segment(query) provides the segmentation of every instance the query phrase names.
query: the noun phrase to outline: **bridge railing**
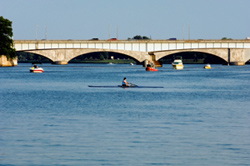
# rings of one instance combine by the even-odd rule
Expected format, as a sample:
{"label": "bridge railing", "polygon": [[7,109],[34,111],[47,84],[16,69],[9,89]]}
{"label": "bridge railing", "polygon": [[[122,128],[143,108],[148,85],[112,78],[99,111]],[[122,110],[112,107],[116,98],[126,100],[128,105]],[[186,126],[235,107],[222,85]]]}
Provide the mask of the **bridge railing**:
{"label": "bridge railing", "polygon": [[149,52],[165,50],[187,49],[208,48],[250,48],[250,40],[174,40],[176,41],[168,40],[123,40],[112,41],[102,40],[95,41],[89,40],[14,40],[14,46],[17,51],[31,50],[42,49],[49,49],[72,48],[89,48],[102,49],[125,50],[134,51]]}

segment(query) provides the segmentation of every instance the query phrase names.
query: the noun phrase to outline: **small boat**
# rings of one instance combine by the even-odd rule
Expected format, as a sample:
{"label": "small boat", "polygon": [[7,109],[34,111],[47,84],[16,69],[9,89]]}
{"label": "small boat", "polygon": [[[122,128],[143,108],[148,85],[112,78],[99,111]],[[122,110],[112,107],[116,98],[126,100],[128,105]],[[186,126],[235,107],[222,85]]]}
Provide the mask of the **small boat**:
{"label": "small boat", "polygon": [[30,72],[35,73],[43,73],[44,72],[43,68],[39,68],[38,66],[38,68],[32,67],[30,68]]}
{"label": "small boat", "polygon": [[184,66],[181,59],[175,59],[173,63],[172,64],[173,68],[177,70],[180,70],[184,68]]}
{"label": "small boat", "polygon": [[153,68],[152,65],[148,64],[146,68],[146,71],[158,71],[158,68],[157,70],[154,66]]}
{"label": "small boat", "polygon": [[131,63],[129,64],[132,66],[135,64]]}
{"label": "small boat", "polygon": [[158,71],[158,69],[150,67],[146,67],[146,71]]}
{"label": "small boat", "polygon": [[209,64],[208,64],[204,66],[204,69],[211,69],[211,65]]}

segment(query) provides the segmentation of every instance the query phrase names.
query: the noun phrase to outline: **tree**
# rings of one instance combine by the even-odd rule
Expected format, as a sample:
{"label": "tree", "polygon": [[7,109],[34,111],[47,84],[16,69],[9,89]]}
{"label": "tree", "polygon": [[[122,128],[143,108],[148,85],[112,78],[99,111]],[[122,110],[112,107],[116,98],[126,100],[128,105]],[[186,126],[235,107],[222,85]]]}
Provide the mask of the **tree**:
{"label": "tree", "polygon": [[104,57],[105,59],[109,59],[109,53],[107,52],[102,52],[104,53]]}
{"label": "tree", "polygon": [[221,40],[232,40],[232,38],[223,37]]}
{"label": "tree", "polygon": [[100,55],[100,60],[105,60],[105,59],[102,53]]}
{"label": "tree", "polygon": [[143,38],[139,35],[137,35],[132,38],[136,40],[141,40]]}
{"label": "tree", "polygon": [[0,56],[3,55],[4,55],[9,59],[13,59],[17,57],[16,52],[15,48],[14,50],[13,38],[12,40],[13,35],[12,28],[12,22],[7,19],[4,19],[1,15],[0,20]]}
{"label": "tree", "polygon": [[[144,36],[142,37],[141,35],[137,35],[132,38],[135,40],[150,40],[150,38],[146,36]],[[130,39],[129,37],[128,39]]]}
{"label": "tree", "polygon": [[150,38],[146,36],[143,36],[143,40],[150,40]]}

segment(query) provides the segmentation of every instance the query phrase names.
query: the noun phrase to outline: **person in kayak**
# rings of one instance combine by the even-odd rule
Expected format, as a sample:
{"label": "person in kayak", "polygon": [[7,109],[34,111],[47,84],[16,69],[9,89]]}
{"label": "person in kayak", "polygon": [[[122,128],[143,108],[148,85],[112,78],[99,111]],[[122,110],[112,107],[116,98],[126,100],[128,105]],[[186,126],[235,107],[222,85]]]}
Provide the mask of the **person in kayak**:
{"label": "person in kayak", "polygon": [[126,80],[126,78],[125,76],[122,82],[122,86],[129,86],[129,84]]}

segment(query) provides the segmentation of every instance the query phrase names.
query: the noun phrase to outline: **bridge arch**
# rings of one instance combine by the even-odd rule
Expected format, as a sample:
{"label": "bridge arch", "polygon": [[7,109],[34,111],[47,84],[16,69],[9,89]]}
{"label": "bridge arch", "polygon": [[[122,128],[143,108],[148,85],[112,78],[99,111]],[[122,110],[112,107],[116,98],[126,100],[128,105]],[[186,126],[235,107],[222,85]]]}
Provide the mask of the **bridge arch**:
{"label": "bridge arch", "polygon": [[148,56],[147,52],[136,51],[124,50],[105,49],[88,48],[59,48],[55,49],[49,49],[31,50],[22,50],[26,52],[38,54],[43,56],[55,62],[58,61],[63,61],[68,62],[74,58],[81,55],[90,53],[99,52],[113,52],[123,54],[128,56],[134,59],[139,62],[143,62],[146,58],[144,57]]}
{"label": "bridge arch", "polygon": [[150,54],[154,54],[155,55],[155,59],[158,60],[162,58],[173,54],[189,52],[205,53],[208,54],[213,55],[222,59],[227,62],[228,60],[228,49],[218,48],[220,49],[186,49],[174,50],[170,50],[155,52],[150,53]]}
{"label": "bridge arch", "polygon": [[30,53],[44,57],[50,60],[51,61],[53,61],[53,59],[52,59],[48,56],[45,55],[47,54],[43,55],[36,52],[33,52],[29,50],[23,50],[21,51],[15,51],[18,53],[25,52],[26,53]]}
{"label": "bridge arch", "polygon": [[185,52],[180,52],[172,54],[166,55],[168,56],[163,57],[160,59],[159,59],[161,62],[165,58],[172,61],[174,60],[174,57],[182,57],[184,59],[190,59],[194,60],[189,62],[193,63],[191,62],[197,62],[202,59],[203,60],[198,62],[201,63],[209,63],[214,64],[212,63],[221,64],[225,64],[228,62],[226,61],[220,57],[219,57],[215,55],[203,52],[194,51],[196,52],[188,51],[183,51]]}
{"label": "bridge arch", "polygon": [[[121,53],[119,53],[115,51],[104,51],[106,52],[97,51],[98,52],[93,52],[87,53],[80,55],[77,56],[69,60],[70,63],[73,59],[80,57],[88,58],[93,57],[91,58],[100,57],[102,54],[104,59],[105,58],[106,60],[107,56],[108,54],[108,56],[110,59],[112,55],[114,57],[112,58],[118,59],[116,58],[122,59],[126,57],[126,58],[133,59],[135,61],[137,62],[135,63],[141,63],[138,60],[131,56]],[[108,53],[106,54],[104,53]]]}

